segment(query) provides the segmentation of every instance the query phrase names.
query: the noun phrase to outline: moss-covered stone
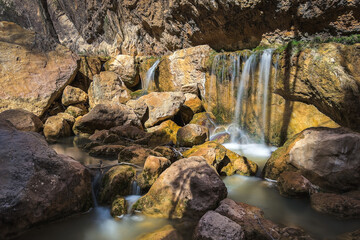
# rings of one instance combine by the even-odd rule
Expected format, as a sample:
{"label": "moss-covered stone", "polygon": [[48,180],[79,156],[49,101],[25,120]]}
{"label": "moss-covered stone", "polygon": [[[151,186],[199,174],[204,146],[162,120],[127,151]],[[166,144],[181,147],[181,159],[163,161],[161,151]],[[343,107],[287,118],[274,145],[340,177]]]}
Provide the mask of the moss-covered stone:
{"label": "moss-covered stone", "polygon": [[111,216],[115,217],[117,216],[121,216],[127,213],[127,204],[126,200],[122,197],[117,197],[112,203],[111,212]]}
{"label": "moss-covered stone", "polygon": [[248,176],[256,174],[258,167],[255,163],[227,149],[219,143],[212,141],[205,143],[201,145],[196,146],[182,153],[184,157],[196,156],[200,156],[206,159],[207,163],[215,169],[216,169],[219,174],[229,176],[234,174],[238,174]]}
{"label": "moss-covered stone", "polygon": [[102,188],[100,194],[100,202],[105,203],[110,203],[114,200],[117,195],[124,196],[129,195],[131,190],[131,184],[136,176],[136,168],[129,166],[117,166],[112,168],[103,176],[102,183]]}

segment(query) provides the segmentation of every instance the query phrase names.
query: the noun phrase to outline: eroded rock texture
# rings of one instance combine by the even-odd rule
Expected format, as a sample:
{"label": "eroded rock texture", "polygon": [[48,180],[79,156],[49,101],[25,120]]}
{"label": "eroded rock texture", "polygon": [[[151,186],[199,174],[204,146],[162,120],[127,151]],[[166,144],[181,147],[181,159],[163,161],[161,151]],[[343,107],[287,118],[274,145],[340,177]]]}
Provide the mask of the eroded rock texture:
{"label": "eroded rock texture", "polygon": [[281,0],[273,1],[257,0],[243,1],[235,0],[219,1],[207,0],[203,1],[191,0],[180,1],[172,0],[151,1],[145,0],[123,0],[119,1],[111,0],[45,0],[41,1],[31,0],[25,4],[20,0],[1,0],[0,5],[0,20],[14,21],[24,27],[33,29],[57,40],[69,47],[81,51],[105,51],[112,52],[117,51],[123,54],[159,54],[187,47],[203,44],[208,44],[213,48],[218,50],[223,49],[230,50],[256,47],[261,41],[266,44],[280,42],[299,36],[306,36],[318,33],[335,35],[356,33],[360,31],[359,13],[359,0],[347,1],[337,0],[295,1]]}

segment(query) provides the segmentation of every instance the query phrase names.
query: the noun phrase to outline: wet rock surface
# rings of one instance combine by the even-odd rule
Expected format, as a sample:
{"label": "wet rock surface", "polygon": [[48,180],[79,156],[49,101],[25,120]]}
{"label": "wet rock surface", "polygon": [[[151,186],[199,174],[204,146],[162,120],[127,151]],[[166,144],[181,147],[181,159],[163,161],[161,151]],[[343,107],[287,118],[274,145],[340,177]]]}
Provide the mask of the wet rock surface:
{"label": "wet rock surface", "polygon": [[0,180],[1,184],[0,193],[0,213],[2,217],[0,219],[0,238],[13,235],[38,224],[66,217],[70,215],[88,210],[92,206],[91,193],[91,178],[90,174],[85,167],[78,162],[71,158],[63,155],[59,155],[49,147],[44,138],[35,133],[25,132],[18,131],[11,127],[1,124],[0,129],[0,140],[2,147],[0,150]]}

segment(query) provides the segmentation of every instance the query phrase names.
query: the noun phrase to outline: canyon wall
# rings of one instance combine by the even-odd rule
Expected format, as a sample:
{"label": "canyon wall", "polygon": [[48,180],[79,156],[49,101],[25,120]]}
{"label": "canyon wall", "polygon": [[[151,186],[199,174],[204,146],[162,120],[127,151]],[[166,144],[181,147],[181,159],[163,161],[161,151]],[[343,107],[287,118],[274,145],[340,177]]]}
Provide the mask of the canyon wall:
{"label": "canyon wall", "polygon": [[310,38],[314,36],[327,36],[348,35],[360,32],[360,0],[318,0],[312,1],[296,0],[292,1],[286,0],[267,1],[263,0],[185,0],[181,1],[171,0],[70,0],[28,0],[25,5],[22,0],[0,0],[0,21],[12,21],[23,27],[31,29],[65,45],[73,50],[84,54],[88,53],[103,54],[118,53],[132,55],[156,55],[168,53],[180,49],[205,44],[216,50],[223,49],[229,51],[255,47],[260,44],[267,45],[279,44],[294,38]]}

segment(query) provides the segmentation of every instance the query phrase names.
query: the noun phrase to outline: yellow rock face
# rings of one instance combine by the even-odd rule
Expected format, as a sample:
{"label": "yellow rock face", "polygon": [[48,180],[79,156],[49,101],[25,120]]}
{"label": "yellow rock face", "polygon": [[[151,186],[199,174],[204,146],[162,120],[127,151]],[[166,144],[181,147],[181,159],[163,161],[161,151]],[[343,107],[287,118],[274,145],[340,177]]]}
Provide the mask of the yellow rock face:
{"label": "yellow rock face", "polygon": [[199,156],[205,158],[208,164],[218,171],[219,174],[223,175],[230,176],[234,174],[238,174],[248,176],[256,174],[258,167],[255,163],[227,149],[219,143],[212,141],[205,143],[201,145],[196,146],[182,153],[184,157]]}
{"label": "yellow rock face", "polygon": [[65,86],[73,80],[77,71],[78,65],[77,63],[78,57],[65,47],[58,45],[52,50],[48,51],[42,50],[35,43],[35,33],[24,29],[14,23],[6,22],[0,22],[0,112],[9,109],[21,108],[29,111],[40,117],[50,106],[50,105],[61,93]]}
{"label": "yellow rock face", "polygon": [[124,83],[120,78],[118,74],[110,71],[105,71],[95,76],[93,82],[91,83],[88,91],[90,108],[92,108],[99,104],[113,104],[126,103],[131,97],[130,92],[127,88]]}
{"label": "yellow rock face", "polygon": [[206,73],[207,62],[211,52],[214,51],[207,45],[200,45],[200,46],[188,48],[177,51],[170,55],[163,57],[159,65],[159,75],[158,82],[157,86],[159,90],[164,91],[180,91],[182,86],[195,83],[199,83],[202,87],[205,83],[206,79]]}

